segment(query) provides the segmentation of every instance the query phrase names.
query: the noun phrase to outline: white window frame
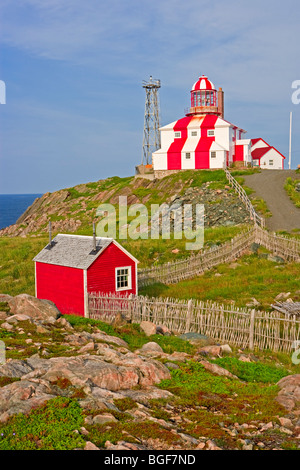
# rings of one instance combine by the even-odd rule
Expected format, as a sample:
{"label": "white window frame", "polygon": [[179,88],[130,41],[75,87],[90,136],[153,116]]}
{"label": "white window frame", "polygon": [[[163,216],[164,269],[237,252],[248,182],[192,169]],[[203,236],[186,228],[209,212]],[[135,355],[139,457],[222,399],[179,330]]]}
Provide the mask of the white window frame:
{"label": "white window frame", "polygon": [[198,136],[198,131],[191,131],[191,137],[195,137]]}
{"label": "white window frame", "polygon": [[213,129],[209,129],[207,132],[207,136],[215,136],[215,130]]}
{"label": "white window frame", "polygon": [[174,137],[177,138],[181,138],[181,131],[175,131],[175,133]]}
{"label": "white window frame", "polygon": [[211,159],[212,158],[216,158],[217,156],[217,152],[215,151],[211,151],[210,154]]}
{"label": "white window frame", "polygon": [[[116,292],[121,291],[128,290],[132,289],[132,267],[130,266],[123,266],[119,267],[116,267],[115,270],[115,288]],[[123,287],[118,287],[118,271],[123,270],[123,269],[127,269],[128,271],[128,285]]]}
{"label": "white window frame", "polygon": [[272,166],[274,165],[274,160],[272,159],[270,160],[269,161],[269,165]]}
{"label": "white window frame", "polygon": [[185,159],[191,159],[191,153],[190,152],[186,152],[185,155]]}

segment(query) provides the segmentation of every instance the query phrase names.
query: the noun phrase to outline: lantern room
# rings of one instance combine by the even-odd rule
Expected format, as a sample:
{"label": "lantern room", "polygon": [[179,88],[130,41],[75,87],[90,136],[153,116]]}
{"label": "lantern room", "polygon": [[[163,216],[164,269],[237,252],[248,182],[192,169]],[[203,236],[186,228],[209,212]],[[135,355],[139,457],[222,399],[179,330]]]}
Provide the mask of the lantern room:
{"label": "lantern room", "polygon": [[223,117],[224,113],[224,103],[223,92],[221,88],[217,91],[213,83],[203,74],[194,84],[191,91],[191,107],[186,111],[186,115],[213,114]]}

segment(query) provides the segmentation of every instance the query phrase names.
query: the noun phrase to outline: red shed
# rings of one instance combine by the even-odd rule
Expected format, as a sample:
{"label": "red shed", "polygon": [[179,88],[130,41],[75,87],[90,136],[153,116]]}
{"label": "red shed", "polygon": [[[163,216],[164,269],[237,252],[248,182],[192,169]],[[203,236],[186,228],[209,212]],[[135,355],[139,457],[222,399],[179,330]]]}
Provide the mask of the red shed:
{"label": "red shed", "polygon": [[133,294],[137,296],[137,260],[114,239],[88,236],[59,234],[34,258],[35,266],[35,280],[36,298],[52,300],[63,314],[76,314],[82,316],[88,316],[88,293],[96,292],[103,293]]}

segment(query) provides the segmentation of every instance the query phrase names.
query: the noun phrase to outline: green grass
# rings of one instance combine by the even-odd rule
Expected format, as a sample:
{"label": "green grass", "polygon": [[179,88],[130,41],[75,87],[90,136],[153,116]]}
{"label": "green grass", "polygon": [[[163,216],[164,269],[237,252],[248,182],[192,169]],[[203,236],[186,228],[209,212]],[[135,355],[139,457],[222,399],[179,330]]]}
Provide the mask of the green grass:
{"label": "green grass", "polygon": [[276,383],[282,378],[289,375],[289,371],[284,368],[273,365],[269,365],[259,362],[245,362],[241,361],[236,358],[232,357],[223,357],[215,360],[213,362],[228,370],[242,380],[248,382]]}
{"label": "green grass", "polygon": [[[262,422],[268,422],[275,415],[281,415],[285,412],[282,407],[276,403],[275,398],[279,390],[276,385],[251,382],[243,382],[238,380],[220,376],[216,376],[207,372],[201,364],[193,361],[188,361],[186,364],[180,365],[180,369],[171,371],[171,379],[161,381],[158,387],[168,390],[176,395],[178,404],[184,405],[186,410],[190,406],[197,406],[207,407],[205,421],[212,433],[216,431],[215,426],[218,422],[231,422],[246,423],[258,419]],[[194,419],[199,423],[199,427],[204,427],[198,411],[194,415]],[[198,427],[194,425],[194,429],[192,426],[188,427],[189,431],[194,432],[196,436],[199,431]],[[216,411],[220,412],[219,416],[213,415]]]}
{"label": "green grass", "polygon": [[73,432],[83,426],[83,418],[82,411],[77,400],[62,397],[58,397],[48,401],[44,406],[32,411],[29,415],[19,414],[10,419],[7,424],[0,424],[0,450],[70,450],[84,446],[85,442],[80,434]]}
{"label": "green grass", "polygon": [[164,297],[184,299],[212,300],[221,303],[230,304],[233,300],[238,307],[242,307],[249,303],[253,296],[261,304],[261,308],[268,310],[275,297],[281,292],[291,292],[291,297],[296,301],[300,301],[299,290],[299,283],[300,279],[299,268],[299,264],[295,262],[280,265],[273,261],[266,259],[260,254],[245,255],[234,264],[222,264],[200,276],[171,285],[166,285],[157,283],[140,289],[140,294],[156,297]]}
{"label": "green grass", "polygon": [[296,207],[300,208],[300,192],[298,191],[296,191],[296,185],[300,183],[300,179],[296,179],[294,180],[290,177],[288,177],[285,182],[284,188],[288,194],[290,198],[296,206]]}
{"label": "green grass", "polygon": [[118,327],[114,327],[108,323],[97,320],[90,319],[72,315],[65,315],[64,317],[70,322],[73,327],[79,328],[92,332],[93,327],[97,327],[102,331],[112,336],[116,336],[122,339],[128,343],[129,348],[133,351],[140,348],[149,341],[154,341],[160,345],[165,353],[171,354],[176,351],[192,354],[194,351],[194,347],[189,343],[175,336],[154,335],[148,336],[140,328],[139,324],[133,323]]}

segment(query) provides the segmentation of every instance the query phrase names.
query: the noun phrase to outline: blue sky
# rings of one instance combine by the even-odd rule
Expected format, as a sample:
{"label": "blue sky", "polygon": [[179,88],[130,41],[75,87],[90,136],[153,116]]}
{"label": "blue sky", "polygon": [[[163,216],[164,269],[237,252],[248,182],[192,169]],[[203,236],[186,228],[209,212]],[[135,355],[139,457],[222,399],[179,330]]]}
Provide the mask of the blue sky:
{"label": "blue sky", "polygon": [[300,5],[298,0],[207,1],[203,0],[126,0],[84,0],[0,0],[0,79],[6,83],[6,105],[0,105],[0,193],[43,193],[116,175],[129,176],[134,174],[135,165],[141,164],[145,95],[142,84],[150,75],[161,80],[163,86],[160,90],[161,124],[165,125],[184,116],[184,109],[189,106],[191,87],[201,74],[207,75],[217,87],[222,86],[225,93],[225,118],[246,130],[249,138],[261,137],[288,157],[289,143],[289,114],[293,111],[293,141],[292,168],[300,164],[300,106],[292,103],[292,82],[300,79],[299,55],[300,33],[299,21]]}

